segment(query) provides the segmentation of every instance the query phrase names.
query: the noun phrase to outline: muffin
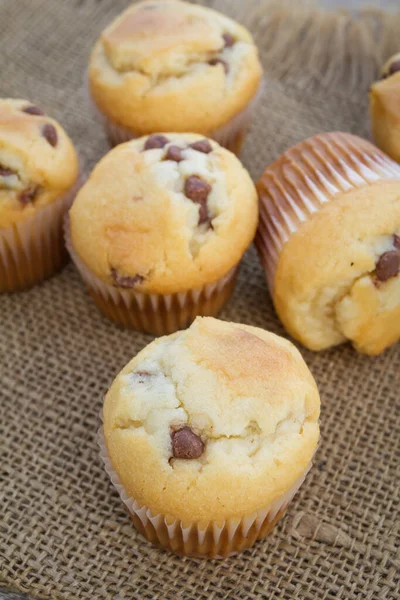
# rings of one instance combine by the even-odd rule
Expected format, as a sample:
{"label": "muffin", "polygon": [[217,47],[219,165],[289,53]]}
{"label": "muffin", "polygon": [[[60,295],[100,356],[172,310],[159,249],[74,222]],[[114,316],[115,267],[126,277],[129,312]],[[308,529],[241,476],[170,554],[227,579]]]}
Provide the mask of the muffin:
{"label": "muffin", "polygon": [[110,318],[120,324],[155,334],[169,333],[185,327],[198,315],[215,315],[231,295],[242,256],[254,237],[258,218],[257,192],[250,176],[235,156],[215,142],[194,134],[166,133],[140,138],[118,146],[102,159],[78,194],[70,213],[67,240],[68,247],[98,307]]}
{"label": "muffin", "polygon": [[265,171],[257,184],[260,197],[260,222],[256,238],[256,243],[277,312],[288,332],[311,350],[321,350],[349,340],[359,352],[377,355],[400,338],[400,167],[368,141],[347,133],[326,133],[305,140],[285,153]]}
{"label": "muffin", "polygon": [[102,33],[91,54],[88,73],[90,94],[103,119],[110,142],[114,145],[136,137],[159,132],[195,132],[214,139],[234,152],[238,153],[249,125],[251,114],[260,86],[262,71],[256,47],[249,32],[239,24],[215,11],[178,0],[149,0],[133,4]]}
{"label": "muffin", "polygon": [[49,277],[63,265],[67,256],[64,246],[62,227],[62,219],[72,200],[78,180],[78,160],[73,144],[60,125],[42,112],[39,108],[26,100],[0,99],[0,293],[26,289]]}
{"label": "muffin", "polygon": [[103,427],[100,431],[101,454],[107,470],[139,532],[152,542],[180,554],[210,557],[224,557],[249,547],[258,539],[266,536],[281,517],[308,472],[319,438],[319,394],[312,376],[298,351],[289,341],[256,327],[220,321],[209,317],[196,319],[189,329],[155,340],[137,355],[117,376],[105,398],[103,412]]}
{"label": "muffin", "polygon": [[371,122],[372,126],[372,132],[374,140],[379,147],[391,157],[398,162],[400,162],[400,52],[389,59],[385,64],[381,72],[381,79],[372,85],[369,93]]}

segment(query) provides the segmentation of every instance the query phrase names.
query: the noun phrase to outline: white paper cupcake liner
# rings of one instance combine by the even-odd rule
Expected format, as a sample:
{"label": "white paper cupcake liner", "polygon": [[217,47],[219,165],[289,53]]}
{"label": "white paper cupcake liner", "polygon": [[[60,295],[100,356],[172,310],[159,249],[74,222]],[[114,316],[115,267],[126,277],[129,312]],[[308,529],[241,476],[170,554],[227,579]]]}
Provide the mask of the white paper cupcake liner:
{"label": "white paper cupcake liner", "polygon": [[[213,139],[222,146],[239,155],[245,137],[250,126],[255,109],[262,95],[264,87],[264,83],[262,80],[255,95],[244,109],[235,115],[232,119],[222,126],[208,132],[205,137]],[[86,74],[86,90],[88,100],[96,116],[101,122],[104,128],[110,144],[114,146],[145,135],[142,133],[136,133],[131,129],[117,124],[101,112],[90,95],[87,76]]]}
{"label": "white paper cupcake liner", "polygon": [[275,272],[280,254],[284,245],[293,233],[316,212],[340,194],[378,181],[400,179],[400,166],[368,141],[346,133],[335,132],[322,134],[306,140],[291,148],[266,170],[257,183],[260,200],[260,219],[255,244],[262,262],[271,294],[273,293]]}
{"label": "white paper cupcake liner", "polygon": [[198,316],[215,316],[229,299],[234,288],[239,269],[239,264],[235,265],[229,272],[216,281],[199,288],[173,294],[149,294],[118,288],[106,283],[92,273],[78,256],[73,247],[69,229],[69,219],[65,218],[65,243],[71,257],[78,269],[82,278],[85,282],[98,308],[112,320],[121,325],[157,335],[165,335],[187,327]]}
{"label": "white paper cupcake liner", "polygon": [[65,248],[63,234],[63,217],[70,207],[81,184],[81,179],[78,179],[77,183],[64,195],[51,203],[37,210],[30,216],[0,231],[0,292],[9,292],[26,289],[48,278],[62,267],[66,261],[68,256]]}
{"label": "white paper cupcake liner", "polygon": [[169,519],[163,514],[155,513],[148,507],[140,504],[133,498],[128,495],[111,463],[106,446],[102,426],[98,431],[98,442],[100,449],[100,455],[106,471],[139,532],[151,542],[158,546],[183,555],[210,558],[225,558],[252,546],[256,540],[265,537],[273,528],[275,524],[283,515],[287,507],[303,483],[313,463],[310,463],[305,471],[291,487],[271,504],[239,519],[229,519],[218,522],[211,521],[201,524],[184,522],[178,519],[174,520]]}

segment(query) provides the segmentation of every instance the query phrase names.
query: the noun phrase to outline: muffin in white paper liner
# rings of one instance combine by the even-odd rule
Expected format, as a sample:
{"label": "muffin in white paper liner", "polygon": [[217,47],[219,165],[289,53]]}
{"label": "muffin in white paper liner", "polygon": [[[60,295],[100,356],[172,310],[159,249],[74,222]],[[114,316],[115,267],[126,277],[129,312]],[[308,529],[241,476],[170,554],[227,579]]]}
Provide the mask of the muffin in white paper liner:
{"label": "muffin in white paper liner", "polygon": [[[367,140],[345,133],[335,132],[321,134],[301,142],[287,151],[265,171],[257,183],[260,202],[260,218],[255,243],[278,314],[291,335],[313,350],[319,350],[349,340],[360,351],[376,355],[398,339],[400,329],[389,324],[399,322],[400,310],[399,256],[400,214],[398,199],[400,188],[400,166]],[[392,262],[390,267],[381,264],[383,260]],[[387,267],[381,278],[379,273],[382,266]]]}
{"label": "muffin in white paper liner", "polygon": [[56,272],[66,263],[68,255],[65,248],[63,232],[63,218],[70,207],[82,181],[78,181],[66,194],[49,204],[36,210],[32,215],[4,229],[0,229],[0,292],[10,292],[26,289],[48,278]]}
{"label": "muffin in white paper liner", "polygon": [[128,495],[117,474],[108,455],[102,427],[98,431],[98,442],[100,449],[100,455],[106,471],[133,521],[136,528],[147,540],[161,547],[182,555],[206,558],[226,558],[252,546],[256,540],[266,537],[284,514],[289,504],[301,486],[313,464],[311,463],[290,489],[278,498],[270,505],[244,516],[240,519],[228,519],[220,522],[192,523],[169,519],[164,514],[154,514],[149,507],[142,506],[133,498]]}
{"label": "muffin in white paper liner", "polygon": [[239,270],[239,265],[234,266],[229,272],[216,281],[205,285],[201,288],[170,294],[149,294],[118,288],[106,283],[92,273],[78,256],[73,247],[70,232],[68,216],[64,222],[65,236],[65,242],[69,253],[97,306],[108,318],[121,325],[141,331],[158,335],[162,335],[186,328],[198,315],[205,316],[215,316],[229,299],[234,289]]}
{"label": "muffin in white paper liner", "polygon": [[[224,125],[205,134],[205,137],[213,139],[223,146],[237,155],[239,155],[247,133],[250,127],[254,113],[261,98],[264,88],[264,83],[261,82],[259,89],[254,97],[247,106]],[[145,135],[142,133],[135,134],[133,130],[119,125],[114,122],[100,111],[90,96],[88,86],[86,83],[87,96],[95,115],[102,123],[111,146],[114,146]],[[160,133],[158,132],[147,132],[150,133]]]}
{"label": "muffin in white paper liner", "polygon": [[225,557],[247,548],[270,532],[303,482],[310,467],[318,444],[320,399],[315,381],[300,354],[290,342],[260,328],[206,317],[198,319],[186,330],[154,340],[133,358],[116,377],[104,399],[99,443],[106,470],[139,531],[153,543],[181,554],[211,557]]}
{"label": "muffin in white paper liner", "polygon": [[257,48],[249,31],[239,23],[211,9],[188,2],[172,1],[152,5],[145,1],[132,4],[102,31],[93,48],[88,67],[91,95],[103,115],[111,119],[106,121],[106,128],[111,144],[117,144],[135,137],[166,132],[196,132],[213,139],[238,154],[247,129],[251,112],[262,78],[262,68]]}

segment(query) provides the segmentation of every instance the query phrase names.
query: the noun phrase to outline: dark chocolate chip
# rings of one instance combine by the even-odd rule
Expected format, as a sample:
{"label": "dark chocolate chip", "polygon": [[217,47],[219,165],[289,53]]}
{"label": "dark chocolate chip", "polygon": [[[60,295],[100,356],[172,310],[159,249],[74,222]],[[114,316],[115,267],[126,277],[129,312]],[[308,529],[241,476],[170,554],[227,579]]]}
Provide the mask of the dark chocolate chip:
{"label": "dark chocolate chip", "polygon": [[55,128],[52,124],[48,123],[43,126],[41,131],[42,135],[52,147],[56,147],[58,141],[58,137],[57,132]]}
{"label": "dark chocolate chip", "polygon": [[186,196],[191,200],[196,203],[202,203],[207,201],[208,196],[212,189],[210,184],[194,174],[186,179],[185,184],[184,191]]}
{"label": "dark chocolate chip", "polygon": [[396,60],[394,62],[390,64],[389,69],[389,74],[391,75],[399,71],[400,71],[400,59]]}
{"label": "dark chocolate chip", "polygon": [[2,177],[6,177],[17,174],[16,173],[16,172],[9,168],[4,166],[0,165],[0,176]]}
{"label": "dark chocolate chip", "polygon": [[400,236],[394,234],[393,239],[393,243],[395,247],[395,248],[400,249]]}
{"label": "dark chocolate chip", "polygon": [[182,155],[182,149],[175,145],[170,145],[168,148],[167,152],[166,157],[167,160],[171,160],[176,162],[180,162],[185,159]]}
{"label": "dark chocolate chip", "polygon": [[190,427],[186,426],[171,433],[172,447],[173,457],[180,459],[197,459],[204,453],[204,444],[200,437],[195,434]]}
{"label": "dark chocolate chip", "polygon": [[189,147],[195,150],[206,154],[210,153],[213,149],[210,143],[207,139],[203,139],[192,143]]}
{"label": "dark chocolate chip", "polygon": [[226,74],[228,73],[229,69],[228,63],[224,60],[220,58],[214,58],[210,60],[208,64],[212,66],[214,66],[220,64],[222,65]]}
{"label": "dark chocolate chip", "polygon": [[23,112],[31,115],[38,116],[42,116],[45,114],[39,107],[32,105],[23,109]]}
{"label": "dark chocolate chip", "polygon": [[31,187],[27,189],[22,191],[19,195],[18,199],[20,203],[24,206],[32,202],[37,192],[37,187]]}
{"label": "dark chocolate chip", "polygon": [[144,150],[147,150],[159,148],[163,148],[169,141],[165,136],[161,135],[150,135],[146,141],[144,146]]}
{"label": "dark chocolate chip", "polygon": [[233,46],[235,42],[235,38],[230,34],[228,33],[224,33],[222,37],[223,38],[225,47],[231,47]]}
{"label": "dark chocolate chip", "polygon": [[376,265],[376,276],[379,281],[383,282],[389,279],[398,275],[400,268],[400,256],[399,252],[395,251],[388,251],[383,254],[379,259]]}
{"label": "dark chocolate chip", "polygon": [[142,283],[145,278],[141,275],[138,274],[132,277],[128,276],[124,276],[120,275],[116,269],[112,267],[111,272],[111,276],[113,280],[115,286],[126,288],[134,288],[138,284]]}

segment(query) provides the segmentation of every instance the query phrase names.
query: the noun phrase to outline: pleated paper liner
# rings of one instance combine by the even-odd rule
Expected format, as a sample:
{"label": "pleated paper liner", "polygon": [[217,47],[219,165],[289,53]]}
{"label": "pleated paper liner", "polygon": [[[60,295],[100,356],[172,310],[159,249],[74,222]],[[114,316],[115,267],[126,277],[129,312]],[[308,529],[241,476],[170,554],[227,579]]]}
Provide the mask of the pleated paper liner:
{"label": "pleated paper liner", "polygon": [[215,316],[229,299],[234,289],[239,269],[239,264],[235,265],[230,271],[217,281],[206,285],[201,288],[168,295],[139,293],[133,290],[121,289],[108,284],[101,280],[90,271],[79,257],[73,248],[69,228],[69,219],[65,218],[65,239],[67,248],[98,308],[109,318],[118,324],[126,327],[160,336],[187,328],[197,316]]}
{"label": "pleated paper liner", "polygon": [[136,528],[148,541],[160,547],[184,556],[195,556],[205,558],[226,558],[250,547],[259,539],[266,537],[284,514],[289,504],[303,483],[312,463],[307,468],[290,489],[268,506],[240,518],[221,521],[210,521],[206,523],[184,522],[178,519],[174,520],[163,515],[155,513],[148,507],[140,504],[133,498],[128,495],[111,463],[104,438],[103,427],[98,430],[98,441],[100,449],[100,455],[112,483],[116,489]]}
{"label": "pleated paper liner", "polygon": [[63,267],[69,257],[64,244],[63,227],[63,218],[72,203],[80,184],[80,179],[67,193],[53,202],[37,210],[31,216],[4,229],[0,230],[0,292],[11,292],[27,289],[51,276]]}
{"label": "pleated paper liner", "polygon": [[293,233],[316,212],[339,194],[378,181],[400,179],[400,167],[385,154],[368,141],[348,133],[334,132],[317,135],[301,142],[287,151],[265,171],[257,183],[257,187],[260,199],[260,219],[255,244],[265,271],[270,291],[273,292],[275,271],[283,246]]}
{"label": "pleated paper liner", "polygon": [[[247,133],[251,124],[254,112],[261,98],[265,83],[261,82],[257,92],[244,109],[235,115],[232,119],[222,126],[209,132],[204,136],[214,140],[235,154],[239,155]],[[144,133],[137,134],[131,129],[118,124],[101,112],[90,95],[88,83],[86,81],[86,89],[88,99],[96,116],[102,123],[111,146],[117,145],[145,135]]]}

